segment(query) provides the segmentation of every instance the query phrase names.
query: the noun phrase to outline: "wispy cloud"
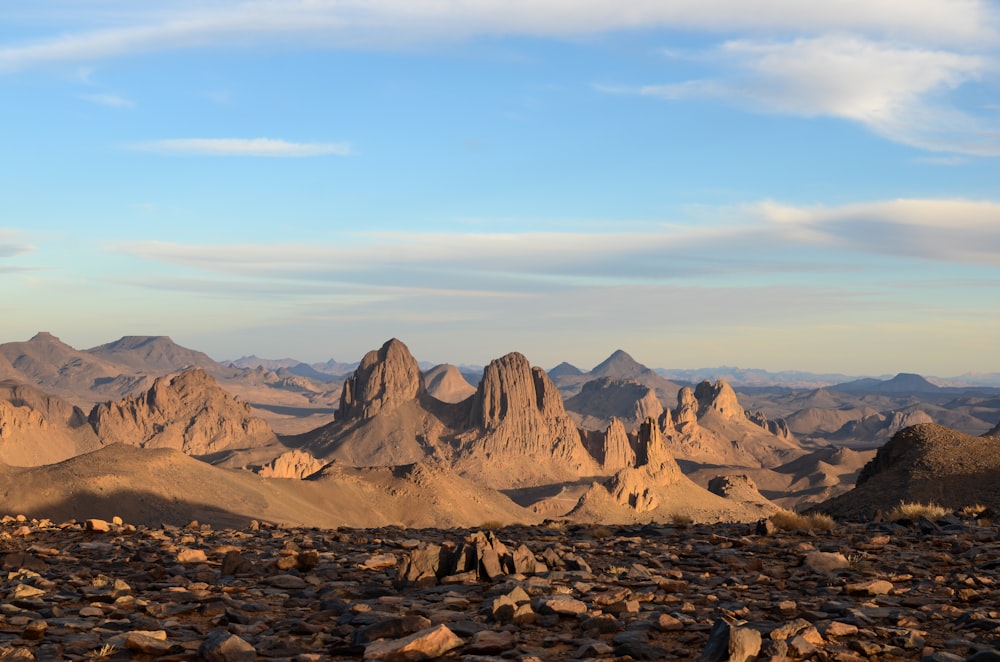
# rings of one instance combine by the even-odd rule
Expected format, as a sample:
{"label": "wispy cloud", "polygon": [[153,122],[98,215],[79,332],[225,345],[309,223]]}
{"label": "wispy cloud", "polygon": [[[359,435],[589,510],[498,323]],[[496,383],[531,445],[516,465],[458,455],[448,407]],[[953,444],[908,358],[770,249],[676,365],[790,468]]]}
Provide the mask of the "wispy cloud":
{"label": "wispy cloud", "polygon": [[130,109],[135,107],[136,103],[131,99],[122,96],[111,94],[88,94],[81,97],[85,100],[97,104],[113,108]]}
{"label": "wispy cloud", "polygon": [[[831,116],[861,123],[878,134],[898,142],[930,150],[994,156],[1000,155],[1000,127],[995,118],[982,117],[956,107],[950,99],[951,92],[999,68],[989,56],[908,46],[845,35],[825,36],[781,42],[742,40],[729,41],[705,57],[707,63],[720,69],[719,77],[635,88],[632,92],[672,100],[699,97],[717,98],[759,111],[808,117]],[[605,86],[603,92],[624,92],[621,87]]]}
{"label": "wispy cloud", "polygon": [[693,225],[651,224],[641,231],[606,233],[587,232],[459,233],[376,233],[342,236],[335,243],[219,246],[153,242],[122,243],[113,249],[140,258],[233,279],[252,278],[347,287],[384,288],[429,293],[487,292],[517,294],[582,291],[597,287],[647,287],[684,284],[781,283],[829,278],[829,274],[855,275],[874,258],[922,272],[915,260],[939,262],[943,267],[994,267],[1000,263],[1000,202],[932,199],[882,201],[836,207],[802,207],[769,202],[716,210],[716,222]]}
{"label": "wispy cloud", "polygon": [[[593,0],[583,3],[529,0],[461,0],[445,3],[434,0],[265,0],[212,3],[209,7],[177,0],[123,7],[93,0],[75,16],[54,10],[47,14],[44,5],[30,13],[32,21],[56,24],[53,36],[0,48],[0,72],[20,70],[48,63],[90,61],[138,53],[183,48],[282,41],[325,47],[396,47],[402,44],[489,34],[560,36],[634,29],[667,28],[717,31],[854,32],[929,43],[970,44],[996,38],[996,12],[987,0],[841,0],[835,3],[803,3],[799,0],[679,0],[667,3],[660,0]],[[66,29],[66,24],[92,26],[75,31]]]}
{"label": "wispy cloud", "polygon": [[243,156],[256,157],[313,157],[330,155],[345,156],[352,154],[349,144],[343,143],[299,143],[276,139],[262,138],[189,138],[159,140],[133,144],[127,147],[132,150],[169,155]]}

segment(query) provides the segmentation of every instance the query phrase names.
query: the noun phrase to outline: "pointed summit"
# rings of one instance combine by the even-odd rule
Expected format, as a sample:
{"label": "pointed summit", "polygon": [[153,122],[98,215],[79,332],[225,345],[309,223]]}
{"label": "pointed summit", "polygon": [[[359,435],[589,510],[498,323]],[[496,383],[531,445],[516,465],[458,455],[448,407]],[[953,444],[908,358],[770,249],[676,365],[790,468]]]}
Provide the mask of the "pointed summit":
{"label": "pointed summit", "polygon": [[627,378],[632,377],[632,378],[652,372],[649,368],[639,363],[623,350],[617,349],[606,359],[592,369],[591,375],[595,377]]}
{"label": "pointed summit", "polygon": [[405,344],[394,338],[388,341],[378,350],[368,351],[353,374],[345,381],[337,414],[338,420],[359,419],[369,419],[381,412],[388,412],[426,392],[424,379],[418,364]]}

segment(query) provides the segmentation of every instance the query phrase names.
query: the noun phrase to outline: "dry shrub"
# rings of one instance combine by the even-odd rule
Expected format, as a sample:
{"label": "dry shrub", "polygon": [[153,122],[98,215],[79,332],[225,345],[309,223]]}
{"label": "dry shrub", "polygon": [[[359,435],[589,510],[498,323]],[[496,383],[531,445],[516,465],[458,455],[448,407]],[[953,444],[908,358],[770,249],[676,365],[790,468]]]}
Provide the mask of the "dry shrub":
{"label": "dry shrub", "polygon": [[681,513],[675,513],[671,515],[671,520],[674,525],[683,526],[689,525],[693,523],[693,518],[689,515]]}
{"label": "dry shrub", "polygon": [[489,520],[482,523],[478,528],[484,531],[495,531],[504,528],[504,524],[501,522],[493,520]]}
{"label": "dry shrub", "polygon": [[985,505],[978,503],[977,504],[967,505],[960,509],[959,514],[968,518],[978,518],[988,509]]}
{"label": "dry shrub", "polygon": [[901,502],[898,506],[886,514],[886,519],[890,521],[908,520],[912,521],[925,518],[934,522],[951,513],[948,509],[933,503],[924,504],[913,502]]}
{"label": "dry shrub", "polygon": [[590,532],[593,538],[598,539],[604,539],[608,538],[612,536],[614,532],[609,526],[599,525],[592,528]]}
{"label": "dry shrub", "polygon": [[834,527],[835,523],[832,517],[828,515],[819,513],[805,514],[797,513],[790,511],[785,510],[774,513],[769,519],[779,529],[785,531],[803,530],[816,531],[831,531]]}

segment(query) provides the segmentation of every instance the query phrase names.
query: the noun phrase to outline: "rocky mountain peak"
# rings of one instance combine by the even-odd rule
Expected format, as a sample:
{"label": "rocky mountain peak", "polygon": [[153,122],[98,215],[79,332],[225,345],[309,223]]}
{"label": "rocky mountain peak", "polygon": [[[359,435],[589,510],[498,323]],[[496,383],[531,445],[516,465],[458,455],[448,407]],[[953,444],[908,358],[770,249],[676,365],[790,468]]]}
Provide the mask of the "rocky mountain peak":
{"label": "rocky mountain peak", "polygon": [[521,353],[513,352],[488,363],[473,400],[470,424],[488,430],[496,429],[509,416],[523,416],[530,412],[535,412],[546,420],[566,416],[562,397],[543,369],[533,367]]}
{"label": "rocky mountain peak", "polygon": [[245,448],[263,445],[275,440],[274,432],[264,420],[253,415],[249,406],[222,389],[208,373],[198,367],[171,377],[157,378],[149,390],[137,396],[132,396],[120,401],[97,404],[90,412],[89,422],[100,439],[107,444],[122,442],[134,446],[176,449],[191,455],[202,455],[230,448]]}
{"label": "rocky mountain peak", "polygon": [[522,354],[514,352],[492,361],[484,368],[483,375],[475,394],[469,401],[467,424],[470,429],[463,433],[462,470],[467,475],[491,481],[494,486],[510,486],[535,482],[573,480],[583,475],[595,475],[600,470],[594,458],[585,448],[579,431],[566,413],[561,395],[544,370],[532,366]]}
{"label": "rocky mountain peak", "polygon": [[616,417],[613,417],[603,436],[601,452],[601,461],[605,472],[616,472],[622,469],[635,466],[636,460],[635,454],[622,421]]}
{"label": "rocky mountain peak", "polygon": [[383,344],[380,349],[369,351],[351,376],[345,381],[337,414],[338,420],[359,419],[369,419],[382,412],[392,411],[404,403],[415,399],[426,391],[423,375],[416,360],[404,343],[394,338]]}
{"label": "rocky mountain peak", "polygon": [[596,377],[608,377],[619,378],[636,377],[652,371],[638,362],[624,350],[618,349],[612,353],[609,357],[592,369],[591,374]]}
{"label": "rocky mountain peak", "polygon": [[725,418],[744,418],[745,414],[737,399],[735,392],[725,380],[718,380],[714,384],[707,380],[699,383],[694,392],[694,396],[698,403],[698,415],[701,416],[708,412],[713,411]]}

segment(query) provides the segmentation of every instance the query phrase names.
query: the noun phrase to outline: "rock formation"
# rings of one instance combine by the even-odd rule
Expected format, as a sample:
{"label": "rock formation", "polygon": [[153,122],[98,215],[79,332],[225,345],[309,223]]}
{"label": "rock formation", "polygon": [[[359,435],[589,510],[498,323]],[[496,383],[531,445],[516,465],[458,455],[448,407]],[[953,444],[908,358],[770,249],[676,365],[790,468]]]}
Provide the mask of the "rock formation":
{"label": "rock formation", "polygon": [[250,470],[264,478],[279,478],[304,479],[322,469],[326,463],[317,459],[306,451],[295,449],[283,453],[264,465],[250,468]]}
{"label": "rock formation", "polygon": [[474,475],[495,487],[507,487],[571,480],[600,473],[599,466],[583,445],[580,434],[566,412],[560,394],[542,369],[531,367],[527,359],[519,353],[512,353],[488,363],[475,395],[469,401],[468,430],[460,435],[460,468],[463,473]]}
{"label": "rock formation", "polygon": [[829,438],[839,441],[866,442],[883,442],[891,437],[897,432],[907,427],[924,423],[933,423],[932,418],[922,410],[914,410],[906,412],[898,411],[888,412],[888,414],[874,413],[846,423]]}
{"label": "rock formation", "polygon": [[668,448],[675,457],[702,463],[747,467],[776,466],[803,452],[793,438],[784,420],[768,421],[761,414],[751,415],[742,408],[733,389],[723,379],[713,383],[704,380],[693,390],[687,387],[680,389],[677,395],[677,409],[673,411],[672,421],[665,419],[664,429]]}
{"label": "rock formation", "polygon": [[12,381],[2,381],[0,385],[0,462],[20,466],[34,466],[58,462],[82,453],[95,450],[102,445],[87,420],[86,414],[79,408],[30,386]]}
{"label": "rock formation", "polygon": [[382,412],[389,412],[406,402],[412,401],[426,391],[422,374],[416,361],[402,342],[396,339],[390,339],[378,350],[368,351],[353,374],[345,381],[337,414],[338,420],[369,419]]}
{"label": "rock formation", "polygon": [[170,378],[158,378],[146,393],[116,402],[108,402],[96,405],[89,415],[89,421],[104,443],[121,443],[150,448],[172,448],[191,455],[204,455],[228,449],[261,446],[274,442],[275,436],[268,423],[252,414],[249,405],[238,400],[218,386],[217,382],[201,369],[194,369]]}
{"label": "rock formation", "polygon": [[862,469],[854,489],[819,505],[816,509],[842,517],[869,517],[879,510],[887,511],[902,502],[933,503],[954,509],[977,504],[985,505],[995,512],[1000,512],[1000,496],[995,488],[1000,481],[1000,437],[973,437],[940,425],[926,423],[902,429],[879,449],[874,458]]}
{"label": "rock formation", "polygon": [[636,461],[635,453],[624,426],[620,419],[613,417],[608,427],[602,435],[599,453],[596,458],[601,462],[604,472],[613,473],[628,467],[634,466]]}
{"label": "rock formation", "polygon": [[621,379],[604,377],[587,382],[578,394],[566,400],[565,407],[581,428],[590,430],[606,428],[614,417],[620,419],[633,432],[648,417],[658,418],[664,413],[664,408],[653,389],[631,379]]}

